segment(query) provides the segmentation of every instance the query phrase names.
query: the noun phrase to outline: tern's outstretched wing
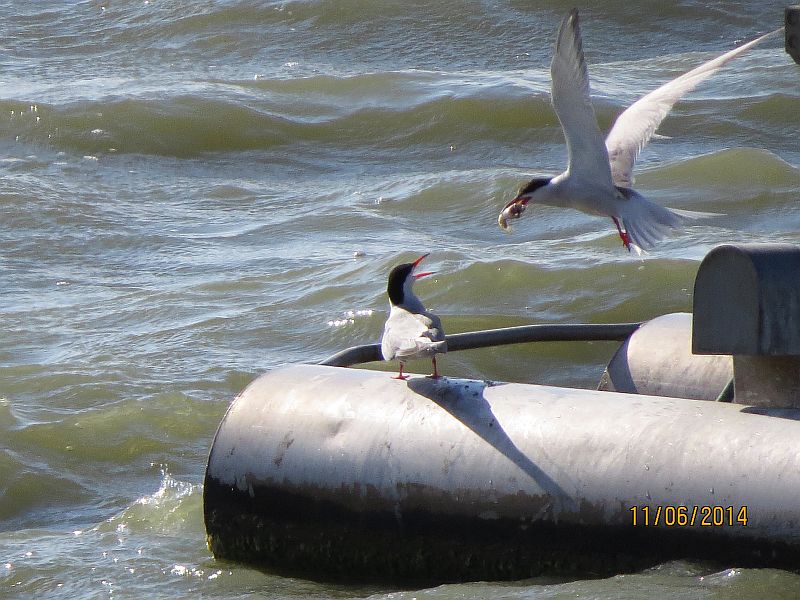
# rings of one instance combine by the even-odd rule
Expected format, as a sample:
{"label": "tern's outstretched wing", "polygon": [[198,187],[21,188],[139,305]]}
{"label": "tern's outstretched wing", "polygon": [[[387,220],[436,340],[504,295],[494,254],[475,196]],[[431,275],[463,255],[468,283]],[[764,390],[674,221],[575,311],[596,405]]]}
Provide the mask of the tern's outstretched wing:
{"label": "tern's outstretched wing", "polygon": [[611,176],[607,151],[600,132],[590,98],[588,73],[583,51],[577,10],[573,9],[563,20],[559,29],[551,66],[552,92],[552,103],[563,130],[568,151],[568,167],[570,174],[579,179],[586,179],[596,182],[606,182],[611,186]]}
{"label": "tern's outstretched wing", "polygon": [[633,104],[620,115],[606,138],[606,142],[614,184],[621,187],[630,187],[633,183],[632,173],[635,161],[639,153],[646,145],[674,104],[684,95],[739,55],[763,40],[783,30],[782,28],[766,34],[705,63],[649,93]]}

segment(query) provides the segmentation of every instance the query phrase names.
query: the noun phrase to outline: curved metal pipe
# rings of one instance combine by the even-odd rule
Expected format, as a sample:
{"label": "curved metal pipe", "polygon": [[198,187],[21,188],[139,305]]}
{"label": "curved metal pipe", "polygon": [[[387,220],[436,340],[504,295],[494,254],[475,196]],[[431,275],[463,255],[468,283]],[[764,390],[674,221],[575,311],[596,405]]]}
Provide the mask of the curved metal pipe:
{"label": "curved metal pipe", "polygon": [[[618,323],[616,324],[544,324],[520,326],[453,334],[447,336],[448,352],[504,345],[535,342],[596,341],[625,341],[642,323]],[[379,343],[351,347],[341,351],[318,364],[328,366],[346,367],[369,362],[382,360]]]}

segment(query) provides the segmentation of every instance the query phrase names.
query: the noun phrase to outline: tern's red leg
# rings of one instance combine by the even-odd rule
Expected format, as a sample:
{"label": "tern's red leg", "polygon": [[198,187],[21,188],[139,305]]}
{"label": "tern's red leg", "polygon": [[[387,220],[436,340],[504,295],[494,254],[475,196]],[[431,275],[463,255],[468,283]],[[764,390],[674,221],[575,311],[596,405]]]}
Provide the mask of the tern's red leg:
{"label": "tern's red leg", "polygon": [[404,362],[400,362],[399,374],[396,376],[392,378],[394,379],[403,380],[407,380],[408,378],[407,376],[403,375]]}
{"label": "tern's red leg", "polygon": [[618,218],[612,216],[612,220],[614,221],[620,237],[624,245],[629,252],[631,251],[631,242],[630,237],[627,231],[623,231],[620,225]]}
{"label": "tern's red leg", "polygon": [[432,375],[430,376],[435,379],[436,379],[440,377],[438,373],[436,357],[435,354],[432,358],[433,371],[434,371]]}

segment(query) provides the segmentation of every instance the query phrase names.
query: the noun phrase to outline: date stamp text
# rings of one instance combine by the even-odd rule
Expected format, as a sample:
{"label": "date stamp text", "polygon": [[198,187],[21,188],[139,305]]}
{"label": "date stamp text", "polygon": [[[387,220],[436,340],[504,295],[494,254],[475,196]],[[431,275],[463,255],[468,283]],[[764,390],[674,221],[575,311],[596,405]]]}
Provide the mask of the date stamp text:
{"label": "date stamp text", "polygon": [[747,505],[739,506],[705,505],[701,506],[663,505],[651,506],[630,506],[631,524],[635,527],[691,527],[695,526],[706,527],[743,527],[748,525],[748,509]]}

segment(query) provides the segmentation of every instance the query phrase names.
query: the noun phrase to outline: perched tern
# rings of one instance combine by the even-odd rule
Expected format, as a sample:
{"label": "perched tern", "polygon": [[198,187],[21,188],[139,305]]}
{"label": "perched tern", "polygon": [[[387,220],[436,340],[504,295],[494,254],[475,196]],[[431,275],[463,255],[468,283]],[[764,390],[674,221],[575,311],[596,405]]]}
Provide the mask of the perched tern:
{"label": "perched tern", "polygon": [[398,359],[400,364],[399,374],[396,379],[406,380],[403,371],[405,361],[413,359],[431,357],[432,361],[434,378],[439,378],[435,354],[447,352],[445,335],[440,319],[434,314],[426,310],[420,300],[412,291],[413,284],[418,278],[433,274],[429,272],[414,273],[415,268],[429,255],[424,254],[411,263],[406,263],[395,266],[389,274],[387,290],[390,302],[390,313],[386,322],[381,342],[381,352],[385,360]]}
{"label": "perched tern", "polygon": [[577,10],[573,9],[563,20],[558,31],[551,67],[551,101],[565,136],[568,153],[568,165],[566,171],[552,178],[536,177],[520,189],[516,197],[505,206],[498,218],[499,227],[508,230],[510,220],[519,218],[529,203],[571,208],[590,214],[611,217],[625,247],[638,253],[651,247],[671,229],[699,218],[709,217],[715,214],[667,208],[654,203],[632,189],[634,162],[672,107],[681,97],[736,57],[781,29],[766,34],[707,62],[645,95],[619,115],[604,142],[598,126],[590,98],[588,73],[583,51]]}

